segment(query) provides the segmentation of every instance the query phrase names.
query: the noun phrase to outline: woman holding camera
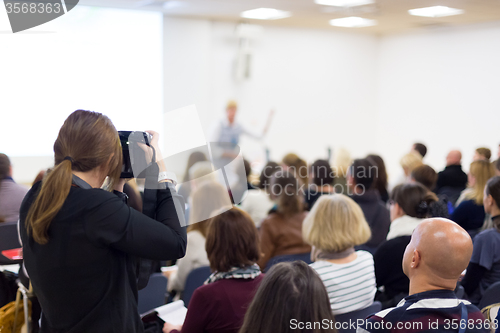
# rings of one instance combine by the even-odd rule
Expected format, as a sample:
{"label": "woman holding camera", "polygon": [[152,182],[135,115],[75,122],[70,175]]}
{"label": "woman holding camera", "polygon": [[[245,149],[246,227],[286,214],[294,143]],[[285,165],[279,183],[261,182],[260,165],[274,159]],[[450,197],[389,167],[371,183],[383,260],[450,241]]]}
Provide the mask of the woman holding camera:
{"label": "woman holding camera", "polygon": [[[156,220],[129,208],[122,199],[124,180],[119,179],[122,166],[122,150],[118,134],[110,119],[100,113],[77,110],[66,119],[54,144],[55,165],[42,182],[35,184],[25,197],[20,214],[20,231],[23,244],[24,263],[42,308],[41,332],[143,332],[143,327],[137,308],[136,270],[133,257],[160,260],[176,259],[184,255],[186,247],[186,233],[183,221],[183,201],[175,191],[171,180],[159,178],[155,216]],[[153,136],[151,144],[155,148],[157,160],[161,160],[158,145],[158,133],[150,132]],[[100,189],[106,177],[110,178],[114,193]],[[162,164],[158,162],[160,171],[165,171]]]}

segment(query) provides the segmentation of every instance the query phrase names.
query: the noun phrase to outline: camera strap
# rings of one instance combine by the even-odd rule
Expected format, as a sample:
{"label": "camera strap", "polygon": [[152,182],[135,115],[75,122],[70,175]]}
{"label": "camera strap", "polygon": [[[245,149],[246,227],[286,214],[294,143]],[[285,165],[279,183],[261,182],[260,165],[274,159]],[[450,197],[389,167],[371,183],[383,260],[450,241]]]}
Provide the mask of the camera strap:
{"label": "camera strap", "polygon": [[[159,169],[157,163],[152,163],[146,170],[144,194],[143,197],[143,214],[156,220],[157,193]],[[149,259],[138,258],[137,267],[137,287],[139,290],[144,288],[147,286],[150,276],[153,272],[153,265],[154,261]]]}

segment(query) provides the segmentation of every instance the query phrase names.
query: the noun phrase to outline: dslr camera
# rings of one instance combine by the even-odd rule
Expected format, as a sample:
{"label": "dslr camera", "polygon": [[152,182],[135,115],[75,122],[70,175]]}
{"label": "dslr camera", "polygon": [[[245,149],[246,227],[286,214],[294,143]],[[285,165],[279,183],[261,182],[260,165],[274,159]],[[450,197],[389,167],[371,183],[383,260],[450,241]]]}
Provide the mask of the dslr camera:
{"label": "dslr camera", "polygon": [[151,145],[152,137],[149,133],[138,131],[118,131],[123,153],[123,161],[122,170],[120,178],[145,178],[147,167],[151,164],[146,157],[145,146],[150,147],[153,151],[154,155],[154,149]]}

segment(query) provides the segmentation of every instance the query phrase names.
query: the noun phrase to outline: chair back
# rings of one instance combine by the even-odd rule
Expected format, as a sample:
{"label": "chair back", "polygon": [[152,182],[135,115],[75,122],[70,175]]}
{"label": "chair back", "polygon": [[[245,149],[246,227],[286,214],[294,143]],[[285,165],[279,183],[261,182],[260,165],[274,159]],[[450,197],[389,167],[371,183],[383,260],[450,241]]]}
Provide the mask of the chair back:
{"label": "chair back", "polygon": [[189,302],[195,290],[199,287],[203,285],[203,284],[211,274],[210,266],[203,266],[198,268],[197,268],[190,272],[187,278],[184,290],[182,294],[182,299],[186,307],[188,307]]}
{"label": "chair back", "polygon": [[[382,304],[378,301],[374,301],[372,305],[371,305],[366,308],[358,310],[343,314],[336,315],[335,318],[337,325],[336,327],[339,327],[338,332],[341,333],[356,333],[356,324],[358,319],[365,319],[372,314],[379,312],[382,308]],[[353,327],[350,323],[354,323]]]}
{"label": "chair back", "polygon": [[489,286],[484,293],[478,307],[479,309],[483,309],[488,306],[496,303],[500,303],[500,281]]}
{"label": "chair back", "polygon": [[161,273],[155,273],[150,276],[149,281],[146,287],[138,291],[138,310],[141,315],[153,309],[165,304],[167,283],[168,279]]}
{"label": "chair back", "polygon": [[296,261],[298,260],[303,261],[308,264],[312,264],[311,258],[311,254],[312,253],[309,252],[305,253],[297,254],[285,255],[275,256],[269,260],[266,266],[265,271],[266,272],[274,265],[281,262],[289,262]]}
{"label": "chair back", "polygon": [[17,221],[15,222],[6,222],[0,223],[0,261],[0,265],[7,265],[12,264],[19,263],[19,261],[14,261],[7,258],[2,255],[1,254],[2,251],[19,248],[21,248],[21,245],[19,241],[19,236],[17,226]]}

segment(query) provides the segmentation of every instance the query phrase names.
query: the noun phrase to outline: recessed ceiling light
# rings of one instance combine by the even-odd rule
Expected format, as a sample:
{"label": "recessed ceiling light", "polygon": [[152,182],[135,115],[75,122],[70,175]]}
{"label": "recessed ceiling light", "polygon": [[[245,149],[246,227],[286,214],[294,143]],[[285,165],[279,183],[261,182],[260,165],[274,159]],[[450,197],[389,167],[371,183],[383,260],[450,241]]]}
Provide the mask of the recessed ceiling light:
{"label": "recessed ceiling light", "polygon": [[271,8],[260,8],[256,9],[250,10],[245,11],[240,14],[241,17],[251,19],[272,20],[286,18],[291,16],[291,13],[289,12]]}
{"label": "recessed ceiling light", "polygon": [[377,24],[376,20],[362,18],[360,17],[347,17],[345,18],[333,19],[329,21],[330,25],[340,27],[348,27],[352,28],[365,27],[373,26]]}
{"label": "recessed ceiling light", "polygon": [[431,17],[440,17],[456,15],[463,14],[464,10],[452,8],[444,6],[433,6],[431,7],[430,7],[414,9],[408,10],[409,14],[416,16]]}
{"label": "recessed ceiling light", "polygon": [[320,5],[324,5],[342,7],[349,7],[360,6],[374,3],[376,1],[372,0],[315,0],[315,3]]}

